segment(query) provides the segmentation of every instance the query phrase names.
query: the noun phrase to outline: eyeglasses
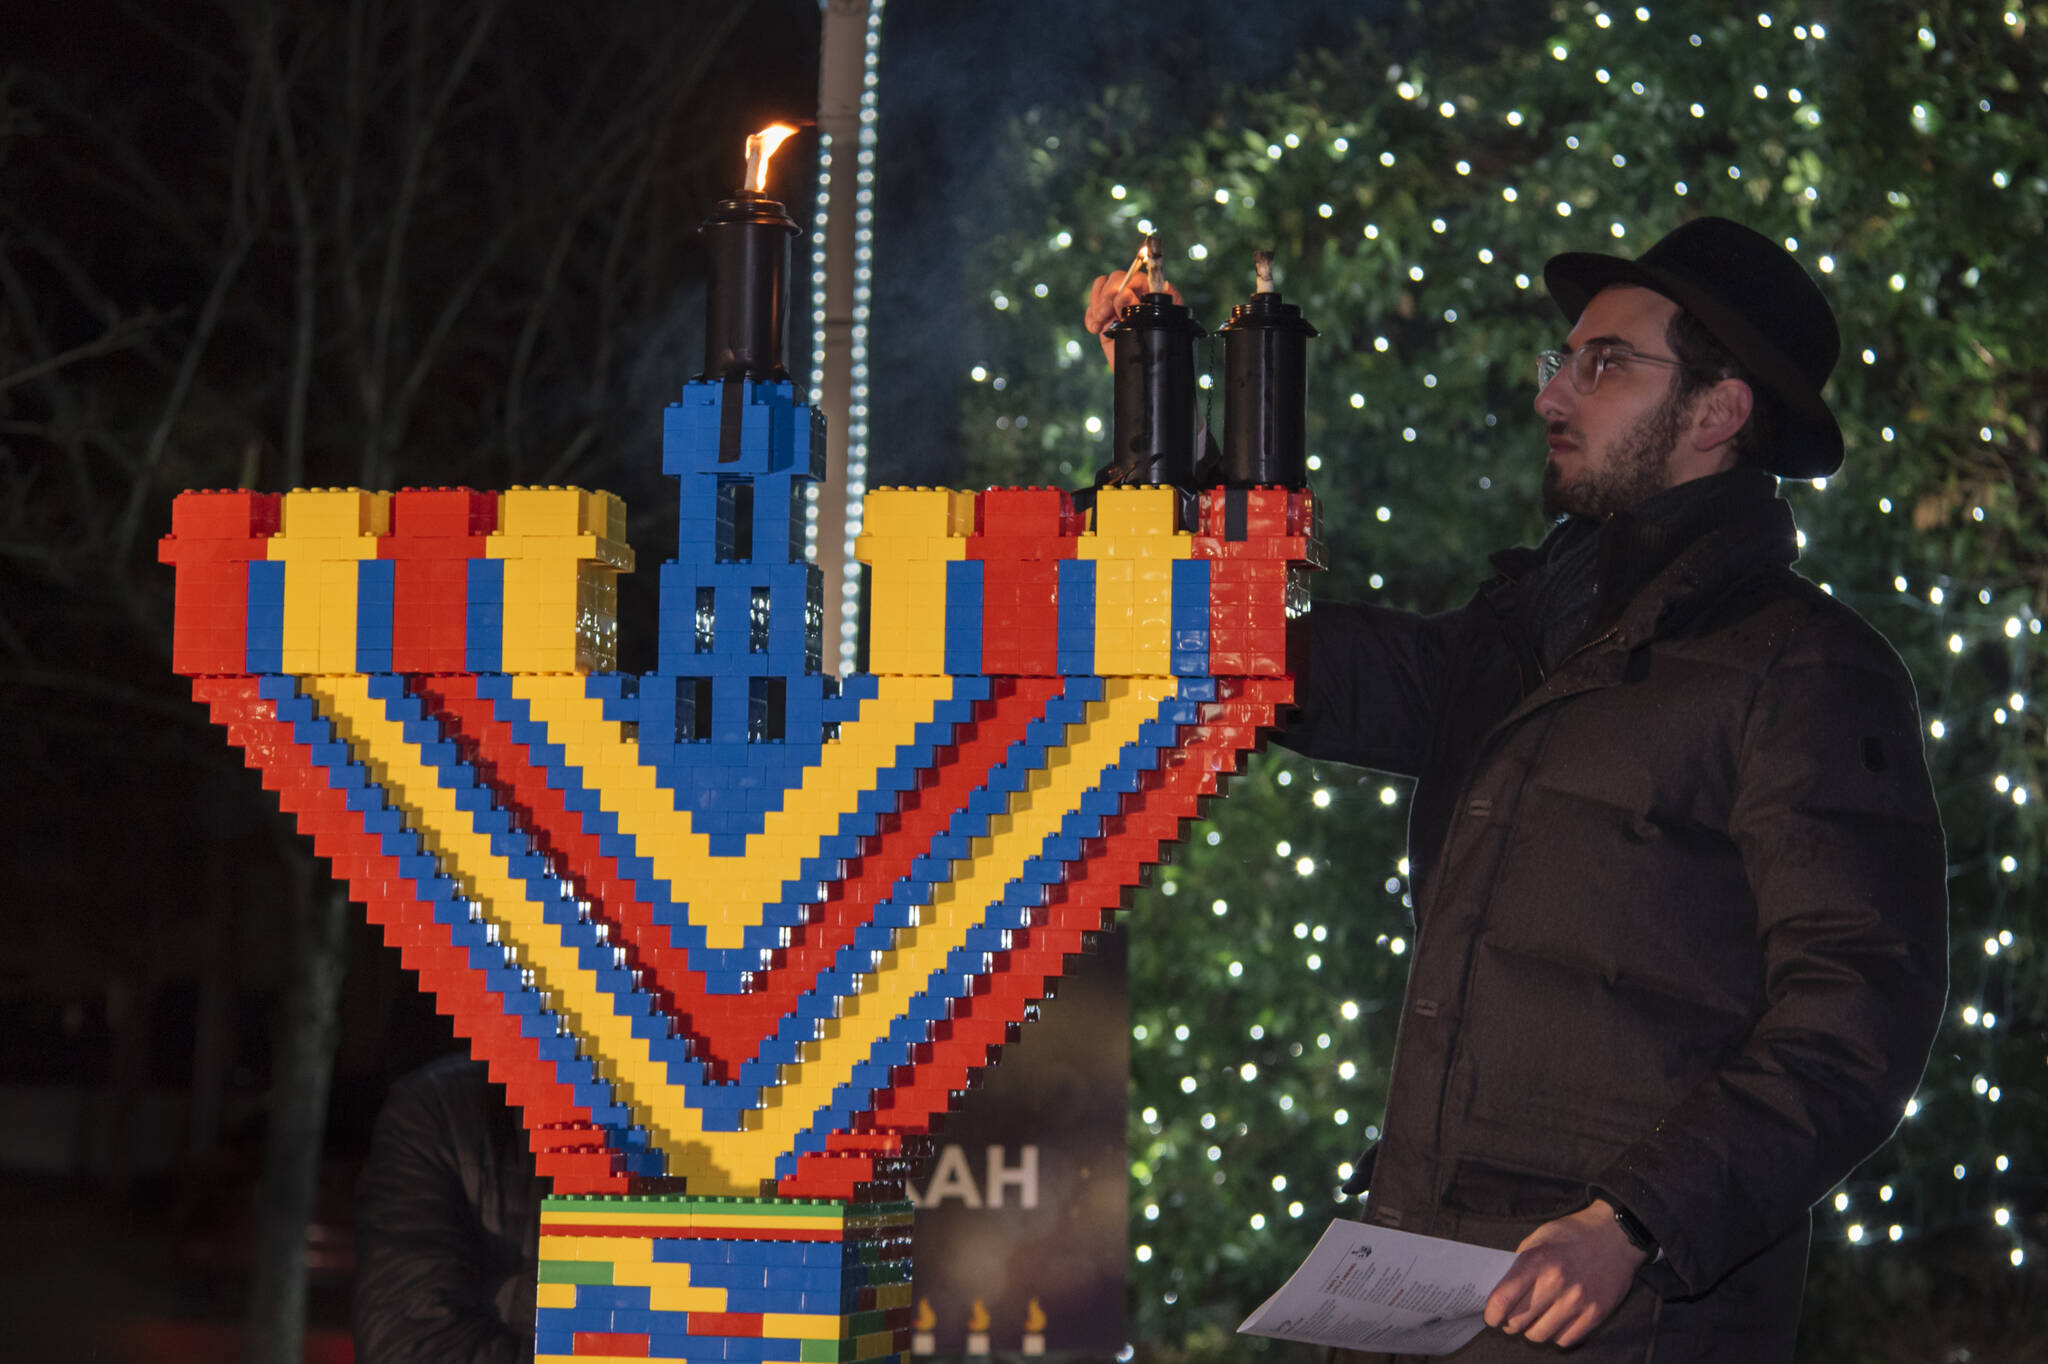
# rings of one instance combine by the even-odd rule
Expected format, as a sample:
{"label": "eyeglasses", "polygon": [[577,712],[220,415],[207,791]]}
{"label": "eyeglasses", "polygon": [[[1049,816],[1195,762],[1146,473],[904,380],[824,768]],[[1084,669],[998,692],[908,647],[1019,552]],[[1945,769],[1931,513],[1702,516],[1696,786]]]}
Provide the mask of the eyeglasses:
{"label": "eyeglasses", "polygon": [[1626,346],[1603,342],[1593,342],[1572,351],[1544,350],[1537,355],[1537,378],[1540,390],[1547,389],[1560,372],[1569,369],[1573,389],[1583,397],[1595,392],[1603,375],[1609,368],[1640,362],[1683,369],[1683,363],[1677,359],[1644,354]]}

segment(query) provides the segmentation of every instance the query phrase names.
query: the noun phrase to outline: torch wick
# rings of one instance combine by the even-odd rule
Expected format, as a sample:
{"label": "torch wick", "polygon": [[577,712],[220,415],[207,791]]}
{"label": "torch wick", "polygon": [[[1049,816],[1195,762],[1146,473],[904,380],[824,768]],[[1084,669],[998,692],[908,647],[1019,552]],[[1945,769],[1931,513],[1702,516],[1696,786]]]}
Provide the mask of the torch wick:
{"label": "torch wick", "polygon": [[1255,269],[1256,277],[1255,294],[1267,294],[1275,292],[1273,269],[1273,252],[1266,250],[1255,252]]}
{"label": "torch wick", "polygon": [[1144,261],[1148,281],[1147,292],[1151,294],[1166,294],[1169,288],[1163,272],[1163,254],[1159,237],[1155,234],[1148,234],[1143,241],[1140,254]]}

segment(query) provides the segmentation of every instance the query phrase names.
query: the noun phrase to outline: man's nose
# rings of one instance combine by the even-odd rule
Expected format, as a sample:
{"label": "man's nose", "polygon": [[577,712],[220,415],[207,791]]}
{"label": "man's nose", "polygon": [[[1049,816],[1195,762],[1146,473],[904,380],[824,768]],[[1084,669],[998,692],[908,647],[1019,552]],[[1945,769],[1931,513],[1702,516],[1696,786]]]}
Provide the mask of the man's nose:
{"label": "man's nose", "polygon": [[1574,396],[1568,366],[1553,376],[1548,384],[1539,389],[1533,404],[1535,411],[1546,421],[1567,421]]}

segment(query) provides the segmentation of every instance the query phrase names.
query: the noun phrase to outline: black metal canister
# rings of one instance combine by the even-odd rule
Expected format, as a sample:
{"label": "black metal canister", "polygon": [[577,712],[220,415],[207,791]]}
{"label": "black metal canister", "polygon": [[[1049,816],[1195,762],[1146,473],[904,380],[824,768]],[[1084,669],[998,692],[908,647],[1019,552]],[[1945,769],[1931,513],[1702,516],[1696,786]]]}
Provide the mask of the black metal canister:
{"label": "black metal canister", "polygon": [[800,232],[782,203],[749,190],[719,203],[701,229],[710,258],[703,378],[715,381],[736,378],[779,381],[789,378],[785,367],[784,332],[788,303],[790,240]]}
{"label": "black metal canister", "polygon": [[1224,412],[1221,481],[1227,487],[1277,486],[1300,489],[1306,485],[1306,341],[1319,333],[1303,319],[1299,307],[1284,302],[1271,286],[1270,255],[1261,252],[1258,292],[1237,308],[1219,332],[1224,342]]}
{"label": "black metal canister", "polygon": [[1103,481],[1120,485],[1169,484],[1189,491],[1194,487],[1195,423],[1197,419],[1194,342],[1206,334],[1189,310],[1164,293],[1147,293],[1105,331],[1113,343],[1114,404],[1112,461]]}

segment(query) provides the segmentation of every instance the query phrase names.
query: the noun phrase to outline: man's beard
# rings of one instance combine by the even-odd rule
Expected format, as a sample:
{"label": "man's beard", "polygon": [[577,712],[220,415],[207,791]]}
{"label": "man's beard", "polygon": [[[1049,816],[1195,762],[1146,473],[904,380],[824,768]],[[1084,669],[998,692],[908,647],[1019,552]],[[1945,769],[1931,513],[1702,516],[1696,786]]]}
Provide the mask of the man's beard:
{"label": "man's beard", "polygon": [[[1598,467],[1589,468],[1573,482],[1564,483],[1557,462],[1547,461],[1542,482],[1542,506],[1547,519],[1569,516],[1603,519],[1615,513],[1632,509],[1667,486],[1669,469],[1686,409],[1674,386],[1663,402],[1624,432],[1610,449],[1610,456]],[[1564,423],[1550,423],[1551,433],[1564,433]]]}

